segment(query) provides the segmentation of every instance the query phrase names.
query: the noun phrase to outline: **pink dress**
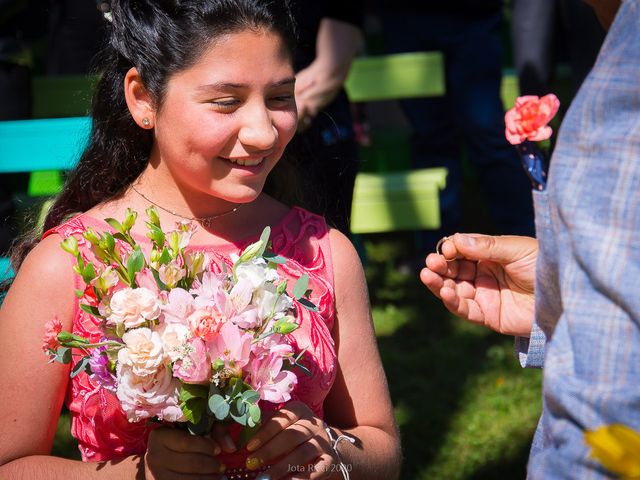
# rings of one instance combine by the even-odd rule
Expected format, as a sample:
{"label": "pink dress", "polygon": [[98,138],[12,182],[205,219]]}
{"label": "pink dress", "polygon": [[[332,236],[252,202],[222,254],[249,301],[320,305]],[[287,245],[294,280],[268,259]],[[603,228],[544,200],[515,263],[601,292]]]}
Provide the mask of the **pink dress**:
{"label": "pink dress", "polygon": [[[323,218],[294,206],[278,225],[272,226],[272,248],[274,252],[287,258],[287,263],[278,267],[279,274],[284,278],[296,279],[306,273],[310,278],[311,300],[319,307],[316,313],[296,305],[300,327],[288,337],[296,352],[308,348],[302,361],[311,371],[312,375],[308,376],[297,369],[298,383],[293,393],[293,398],[305,402],[318,417],[323,418],[323,402],[333,384],[336,373],[336,355],[331,332],[334,320],[335,308],[333,285],[333,273],[328,228]],[[78,441],[83,461],[105,461],[144,453],[150,428],[144,422],[129,423],[114,394],[98,386],[84,372],[69,381],[67,396],[67,405],[71,414],[71,433]],[[97,231],[113,231],[107,223],[82,214],[45,233],[45,237],[53,233],[66,237],[73,235],[79,240],[81,251],[90,257],[89,244],[79,235],[89,225]],[[229,243],[214,246],[194,245],[189,247],[206,251],[218,264],[224,262],[230,265],[229,255],[238,252],[247,245],[257,240],[257,236],[237,244]],[[74,333],[98,341],[100,336],[98,325],[92,318],[80,309],[76,298],[73,325]],[[228,466],[244,465],[244,456],[239,454],[220,458]],[[82,279],[76,274],[76,288],[83,288]],[[148,243],[147,237],[136,237],[137,242]],[[74,258],[69,255],[71,265]]]}

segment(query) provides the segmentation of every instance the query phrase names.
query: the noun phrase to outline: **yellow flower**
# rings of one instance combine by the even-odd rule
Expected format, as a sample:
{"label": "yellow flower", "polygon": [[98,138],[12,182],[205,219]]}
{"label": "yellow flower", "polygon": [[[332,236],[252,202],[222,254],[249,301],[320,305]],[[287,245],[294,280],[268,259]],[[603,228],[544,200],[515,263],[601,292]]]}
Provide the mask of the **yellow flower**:
{"label": "yellow flower", "polygon": [[589,431],[585,432],[584,437],[586,442],[592,449],[591,456],[601,462],[604,467],[626,479],[640,479],[640,434],[633,429],[622,424],[614,424],[601,427],[594,431]]}

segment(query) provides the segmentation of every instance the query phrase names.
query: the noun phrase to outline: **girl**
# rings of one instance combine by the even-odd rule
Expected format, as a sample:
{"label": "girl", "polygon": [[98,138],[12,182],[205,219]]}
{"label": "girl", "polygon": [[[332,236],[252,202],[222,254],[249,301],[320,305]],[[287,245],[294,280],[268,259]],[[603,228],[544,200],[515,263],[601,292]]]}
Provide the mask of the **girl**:
{"label": "girl", "polygon": [[[14,253],[14,268],[20,268],[0,311],[0,402],[4,414],[0,436],[0,477],[5,478],[189,478],[341,478],[340,461],[354,478],[395,478],[399,470],[399,439],[372,327],[364,278],[356,253],[347,239],[316,216],[299,208],[290,208],[262,191],[268,174],[275,168],[297,127],[293,72],[294,34],[286,0],[119,0],[113,2],[111,36],[93,105],[93,127],[89,145],[46,219],[44,239],[23,242]],[[126,207],[141,212],[155,204],[164,226],[187,219],[201,224],[192,242],[219,261],[229,262],[229,256],[253,241],[266,225],[271,225],[274,250],[289,259],[284,275],[294,278],[308,272],[318,312],[298,311],[301,326],[290,338],[298,350],[306,349],[313,376],[300,375],[293,400],[267,419],[245,449],[239,453],[229,434],[217,433],[216,439],[192,436],[178,429],[128,423],[113,394],[98,387],[83,373],[70,380],[68,366],[48,364],[40,349],[45,323],[56,315],[65,329],[88,335],[96,328],[79,308],[74,292],[80,281],[71,268],[71,258],[58,247],[63,237],[78,234],[87,226],[106,231],[105,217],[122,218]],[[84,463],[49,456],[58,416],[65,393]],[[143,222],[139,221],[132,233],[144,243]],[[355,437],[355,443],[335,441],[342,432]],[[289,177],[274,171],[274,180],[289,181]]]}

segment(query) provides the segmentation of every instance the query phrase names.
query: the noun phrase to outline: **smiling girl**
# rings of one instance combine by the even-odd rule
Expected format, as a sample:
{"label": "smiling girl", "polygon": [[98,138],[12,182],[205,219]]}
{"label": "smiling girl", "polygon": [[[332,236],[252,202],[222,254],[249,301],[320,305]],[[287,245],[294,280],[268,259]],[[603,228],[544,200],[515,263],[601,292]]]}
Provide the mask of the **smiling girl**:
{"label": "smiling girl", "polygon": [[[0,311],[0,401],[4,415],[0,432],[0,477],[5,478],[229,478],[344,478],[389,479],[399,476],[399,440],[385,378],[376,347],[363,273],[354,249],[344,235],[327,227],[323,219],[298,207],[290,207],[262,191],[268,176],[277,165],[296,130],[293,61],[295,38],[287,2],[271,0],[121,0],[112,2],[111,36],[93,103],[93,127],[89,144],[45,220],[44,238],[24,240],[14,251],[13,262],[18,272]],[[82,333],[95,327],[87,321],[73,292],[81,280],[72,272],[71,258],[58,247],[64,237],[77,236],[86,226],[107,230],[106,217],[123,218],[126,207],[141,212],[154,204],[164,225],[186,220],[200,224],[192,242],[217,261],[229,263],[231,256],[256,239],[265,226],[272,226],[273,249],[288,260],[283,276],[294,279],[307,272],[318,312],[298,311],[300,326],[289,338],[293,347],[304,354],[312,376],[301,375],[292,400],[270,415],[248,445],[240,452],[230,435],[218,427],[215,438],[193,436],[167,425],[154,429],[143,423],[128,423],[113,394],[99,387],[84,372],[70,380],[67,365],[48,365],[40,347],[46,321],[57,316],[64,329]],[[57,419],[65,396],[84,463],[50,456]],[[276,169],[271,180],[285,192],[292,178]],[[136,225],[132,234],[144,243],[143,225]],[[342,433],[356,440],[334,442]]]}

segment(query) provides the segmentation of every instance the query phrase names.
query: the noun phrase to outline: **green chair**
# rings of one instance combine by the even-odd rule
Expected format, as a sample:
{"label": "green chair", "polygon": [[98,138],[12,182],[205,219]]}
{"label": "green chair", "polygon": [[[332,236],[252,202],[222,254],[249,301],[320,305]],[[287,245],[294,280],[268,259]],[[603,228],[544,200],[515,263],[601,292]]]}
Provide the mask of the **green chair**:
{"label": "green chair", "polygon": [[[440,226],[439,192],[446,184],[446,168],[410,170],[409,136],[407,132],[387,132],[372,132],[372,146],[362,153],[376,165],[377,172],[361,172],[357,175],[354,189],[351,220],[351,231],[355,234],[410,230],[435,229]],[[445,92],[443,55],[439,52],[416,52],[372,57],[363,57],[355,59],[345,85],[350,100],[354,102],[390,100],[421,97],[442,96]],[[399,164],[405,171],[396,171]]]}

